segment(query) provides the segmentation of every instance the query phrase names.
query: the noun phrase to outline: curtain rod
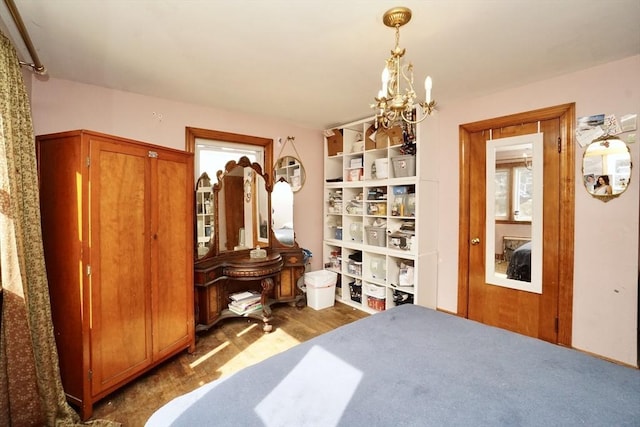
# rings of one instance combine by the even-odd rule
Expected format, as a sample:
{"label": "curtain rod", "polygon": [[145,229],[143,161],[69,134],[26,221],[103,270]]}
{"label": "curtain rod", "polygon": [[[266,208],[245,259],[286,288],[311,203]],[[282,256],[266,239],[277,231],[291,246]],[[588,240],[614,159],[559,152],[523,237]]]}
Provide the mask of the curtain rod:
{"label": "curtain rod", "polygon": [[22,39],[25,44],[33,62],[34,63],[28,63],[20,61],[21,65],[30,67],[35,72],[40,75],[45,75],[47,71],[43,64],[40,61],[32,42],[28,32],[13,0],[4,0],[6,5],[10,12]]}

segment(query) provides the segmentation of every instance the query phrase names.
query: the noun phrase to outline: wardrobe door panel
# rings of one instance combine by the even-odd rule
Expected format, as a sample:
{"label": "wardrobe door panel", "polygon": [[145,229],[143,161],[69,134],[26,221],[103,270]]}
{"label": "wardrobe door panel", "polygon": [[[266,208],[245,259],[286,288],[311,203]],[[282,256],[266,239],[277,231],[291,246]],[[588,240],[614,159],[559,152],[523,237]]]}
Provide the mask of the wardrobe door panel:
{"label": "wardrobe door panel", "polygon": [[147,151],[136,146],[92,139],[90,180],[91,186],[91,247],[92,345],[91,349],[93,374],[92,391],[95,395],[143,369],[151,363],[151,316],[149,279],[149,230],[148,217],[149,201],[147,184],[149,173]]}
{"label": "wardrobe door panel", "polygon": [[154,247],[152,253],[152,271],[157,275],[152,282],[153,286],[154,324],[153,323],[154,353],[156,358],[162,358],[169,354],[177,347],[183,347],[192,339],[194,326],[193,268],[193,201],[192,197],[193,173],[191,155],[158,151],[158,158],[151,160],[154,178],[152,186],[154,212],[152,216],[152,240]]}

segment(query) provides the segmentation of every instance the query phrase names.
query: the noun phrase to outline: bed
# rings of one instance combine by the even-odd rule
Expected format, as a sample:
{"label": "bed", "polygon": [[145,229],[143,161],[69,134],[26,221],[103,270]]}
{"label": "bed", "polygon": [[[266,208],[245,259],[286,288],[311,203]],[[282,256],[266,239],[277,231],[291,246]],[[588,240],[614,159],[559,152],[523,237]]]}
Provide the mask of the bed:
{"label": "bed", "polygon": [[293,228],[289,227],[284,227],[275,229],[273,229],[276,239],[281,243],[288,246],[293,246],[295,242],[295,234]]}
{"label": "bed", "polygon": [[207,384],[166,404],[153,414],[146,423],[147,427],[172,426],[443,426],[638,426],[640,422],[640,371],[606,361],[583,353],[444,313],[406,303],[333,330],[229,376]]}
{"label": "bed", "polygon": [[511,256],[507,269],[507,278],[517,280],[528,282],[531,282],[531,242],[527,242],[516,249]]}

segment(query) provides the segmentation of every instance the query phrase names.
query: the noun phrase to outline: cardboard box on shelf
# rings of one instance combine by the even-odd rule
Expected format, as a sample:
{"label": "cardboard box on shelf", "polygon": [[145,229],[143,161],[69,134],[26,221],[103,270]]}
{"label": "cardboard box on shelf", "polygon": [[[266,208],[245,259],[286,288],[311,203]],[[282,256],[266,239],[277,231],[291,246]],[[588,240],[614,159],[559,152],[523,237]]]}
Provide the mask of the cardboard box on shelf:
{"label": "cardboard box on shelf", "polygon": [[[326,131],[327,147],[327,152],[328,156],[334,156],[339,154],[343,152],[343,135],[341,129],[333,129],[330,131]],[[333,133],[330,136],[329,133]]]}
{"label": "cardboard box on shelf", "polygon": [[395,126],[389,129],[378,128],[376,135],[376,148],[385,148],[388,146],[392,146],[399,145],[403,143],[403,137],[402,128],[399,126]]}
{"label": "cardboard box on shelf", "polygon": [[365,150],[371,150],[376,148],[376,142],[374,138],[375,138],[376,129],[374,124],[373,124],[366,130],[365,135]]}

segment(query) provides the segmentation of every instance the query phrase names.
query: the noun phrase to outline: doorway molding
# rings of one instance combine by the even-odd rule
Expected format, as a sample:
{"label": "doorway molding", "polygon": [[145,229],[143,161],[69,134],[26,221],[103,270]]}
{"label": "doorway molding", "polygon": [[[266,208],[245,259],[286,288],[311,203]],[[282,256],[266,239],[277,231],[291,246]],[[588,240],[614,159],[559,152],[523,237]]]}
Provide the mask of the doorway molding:
{"label": "doorway molding", "polygon": [[470,189],[470,154],[471,134],[486,130],[517,125],[545,120],[558,119],[560,123],[559,166],[561,185],[559,198],[560,212],[558,219],[560,229],[558,262],[559,268],[558,319],[558,328],[557,344],[571,347],[572,335],[573,288],[575,199],[575,147],[574,133],[575,127],[575,102],[556,106],[459,125],[460,173],[459,203],[458,296],[457,314],[468,319],[469,289],[470,221],[471,204]]}

